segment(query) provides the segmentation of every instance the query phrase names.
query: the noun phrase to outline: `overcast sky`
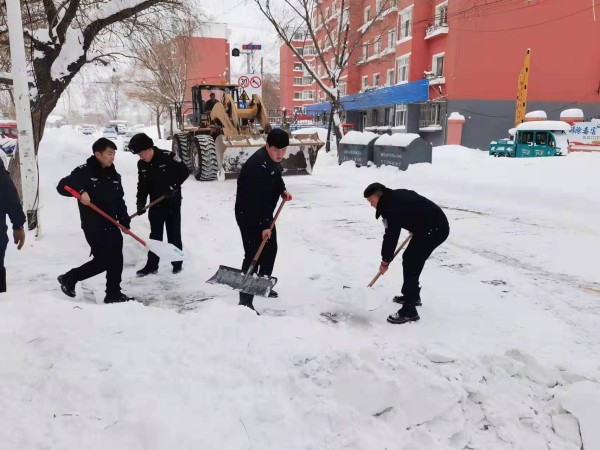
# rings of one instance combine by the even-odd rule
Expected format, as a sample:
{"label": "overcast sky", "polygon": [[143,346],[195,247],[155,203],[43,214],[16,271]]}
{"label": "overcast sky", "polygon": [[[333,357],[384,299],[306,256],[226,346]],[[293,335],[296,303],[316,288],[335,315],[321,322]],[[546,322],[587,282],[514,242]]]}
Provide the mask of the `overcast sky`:
{"label": "overcast sky", "polygon": [[[269,22],[265,19],[253,0],[200,0],[200,4],[204,6],[206,13],[214,18],[215,22],[227,23],[231,31],[230,43],[232,48],[239,47],[243,44],[252,42],[256,44],[262,44],[263,48],[261,52],[256,52],[257,64],[261,56],[264,58],[264,71],[279,73],[279,51],[280,45],[277,40],[277,36]],[[238,58],[232,57],[232,73],[245,72],[246,59],[243,55]]]}

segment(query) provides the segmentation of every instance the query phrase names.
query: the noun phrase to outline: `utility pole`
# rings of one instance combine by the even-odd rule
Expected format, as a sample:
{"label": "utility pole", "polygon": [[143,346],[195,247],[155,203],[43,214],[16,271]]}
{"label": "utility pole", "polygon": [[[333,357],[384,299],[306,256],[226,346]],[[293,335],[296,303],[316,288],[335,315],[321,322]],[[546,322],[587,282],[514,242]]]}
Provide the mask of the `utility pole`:
{"label": "utility pole", "polygon": [[38,189],[38,173],[33,134],[30,97],[28,82],[29,77],[27,70],[23,34],[23,29],[21,11],[21,2],[15,1],[7,1],[6,4],[12,68],[12,74],[18,133],[17,151],[20,162],[21,180],[24,206],[26,213],[29,230],[39,229],[38,214],[38,204],[39,200]]}

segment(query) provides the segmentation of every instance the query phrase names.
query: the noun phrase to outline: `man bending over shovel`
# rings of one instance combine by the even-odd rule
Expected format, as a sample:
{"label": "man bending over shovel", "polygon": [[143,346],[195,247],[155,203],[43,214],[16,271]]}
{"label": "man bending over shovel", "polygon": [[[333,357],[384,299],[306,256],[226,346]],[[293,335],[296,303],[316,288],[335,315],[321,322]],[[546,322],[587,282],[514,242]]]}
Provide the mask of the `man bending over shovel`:
{"label": "man bending over shovel", "polygon": [[[268,134],[266,146],[259,149],[244,163],[237,181],[237,191],[235,207],[235,217],[240,230],[244,248],[244,257],[242,267],[243,273],[249,269],[253,259],[264,238],[268,240],[258,259],[258,263],[255,268],[260,276],[270,276],[273,271],[277,250],[277,240],[276,227],[270,229],[274,211],[280,196],[284,201],[292,201],[292,196],[286,189],[282,176],[282,168],[281,163],[286,153],[289,142],[288,134],[284,130],[274,129]],[[239,304],[254,310],[253,303],[253,295],[241,291]],[[274,298],[278,297],[277,292],[270,290],[269,297]]]}
{"label": "man bending over shovel", "polygon": [[413,191],[404,189],[392,190],[379,183],[373,183],[365,189],[364,196],[376,211],[376,218],[382,217],[385,229],[381,252],[382,258],[380,266],[380,273],[384,275],[394,257],[394,252],[399,240],[401,229],[405,229],[412,233],[412,237],[408,246],[403,254],[403,267],[404,283],[401,291],[403,295],[394,297],[393,301],[404,305],[397,313],[390,315],[387,319],[389,323],[398,324],[420,320],[416,307],[421,305],[419,278],[426,261],[435,249],[445,241],[449,234],[449,226],[447,218],[442,210],[437,204]]}

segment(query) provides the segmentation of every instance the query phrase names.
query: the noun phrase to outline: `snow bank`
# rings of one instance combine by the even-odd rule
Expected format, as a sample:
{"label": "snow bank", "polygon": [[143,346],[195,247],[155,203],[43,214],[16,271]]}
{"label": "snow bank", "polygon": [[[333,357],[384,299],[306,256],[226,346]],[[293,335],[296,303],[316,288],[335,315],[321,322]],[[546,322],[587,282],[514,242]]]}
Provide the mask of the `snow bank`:
{"label": "snow bank", "polygon": [[600,386],[596,383],[589,381],[581,381],[570,386],[568,390],[561,395],[560,399],[562,407],[576,417],[579,423],[584,449],[600,449],[600,429],[598,425],[600,417]]}
{"label": "snow bank", "polygon": [[409,133],[398,133],[390,135],[383,135],[376,140],[375,145],[384,146],[393,146],[406,147],[410,145],[415,139],[420,138],[419,134]]}
{"label": "snow bank", "polygon": [[584,116],[584,112],[580,109],[568,109],[561,112],[560,117],[561,119],[565,117],[568,118],[577,117],[579,117],[583,118]]}
{"label": "snow bank", "polygon": [[532,111],[526,114],[525,117],[528,118],[547,119],[547,115],[545,111],[539,110],[535,111]]}
{"label": "snow bank", "polygon": [[552,131],[556,130],[569,131],[571,130],[571,126],[567,122],[561,121],[533,121],[529,122],[524,122],[518,125],[516,129],[519,131],[528,130],[541,130]]}
{"label": "snow bank", "polygon": [[378,134],[368,131],[364,132],[360,132],[351,130],[340,140],[340,144],[366,145],[374,139],[378,137]]}

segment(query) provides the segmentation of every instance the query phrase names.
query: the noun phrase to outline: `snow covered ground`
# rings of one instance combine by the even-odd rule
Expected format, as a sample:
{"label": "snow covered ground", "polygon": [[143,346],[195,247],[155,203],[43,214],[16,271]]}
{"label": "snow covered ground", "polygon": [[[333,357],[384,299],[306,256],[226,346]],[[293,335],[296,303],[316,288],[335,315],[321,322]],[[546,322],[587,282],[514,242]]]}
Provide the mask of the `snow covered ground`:
{"label": "snow covered ground", "polygon": [[[342,449],[487,449],[570,450],[600,450],[598,422],[600,415],[600,230],[600,156],[588,155],[518,160],[489,157],[484,153],[459,147],[436,147],[433,164],[413,165],[405,173],[393,168],[355,168],[351,162],[338,166],[335,155],[320,153],[313,175],[285,178],[295,200],[283,210],[279,225],[279,251],[276,267],[278,300],[256,299],[260,317],[237,305],[236,292],[204,283],[221,265],[240,266],[243,251],[233,213],[235,181],[201,183],[190,178],[183,187],[183,243],[189,257],[180,276],[173,276],[165,264],[155,278],[135,279],[135,271],[146,262],[142,246],[126,236],[124,290],[144,303],[102,305],[104,280],[101,276],[78,285],[76,300],[61,294],[55,276],[87,260],[89,251],[80,230],[76,203],[55,193],[56,182],[89,156],[95,138],[64,129],[46,131],[40,154],[42,238],[35,240],[31,234],[21,253],[10,247],[7,256],[9,292],[0,298],[0,448],[5,449]],[[451,235],[424,268],[420,323],[397,326],[386,323],[386,316],[397,309],[390,299],[400,291],[403,274],[398,260],[371,291],[365,287],[377,271],[383,227],[361,193],[372,181],[413,189],[443,206],[450,220]],[[128,206],[135,211],[136,156],[118,152],[116,166],[123,176]],[[145,237],[150,233],[146,215],[133,220],[132,229]],[[170,149],[170,141],[159,141],[159,146]]]}

